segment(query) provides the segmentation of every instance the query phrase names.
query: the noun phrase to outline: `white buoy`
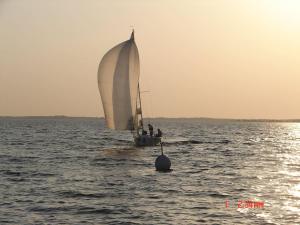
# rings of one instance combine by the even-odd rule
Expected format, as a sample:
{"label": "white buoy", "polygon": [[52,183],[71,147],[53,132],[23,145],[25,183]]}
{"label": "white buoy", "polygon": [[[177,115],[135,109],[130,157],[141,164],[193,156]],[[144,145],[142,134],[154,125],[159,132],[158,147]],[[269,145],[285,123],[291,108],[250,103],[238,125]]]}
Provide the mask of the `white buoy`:
{"label": "white buoy", "polygon": [[161,144],[161,155],[156,158],[155,162],[155,166],[157,171],[170,171],[171,166],[171,162],[169,158],[165,155],[164,156],[163,151],[162,142]]}

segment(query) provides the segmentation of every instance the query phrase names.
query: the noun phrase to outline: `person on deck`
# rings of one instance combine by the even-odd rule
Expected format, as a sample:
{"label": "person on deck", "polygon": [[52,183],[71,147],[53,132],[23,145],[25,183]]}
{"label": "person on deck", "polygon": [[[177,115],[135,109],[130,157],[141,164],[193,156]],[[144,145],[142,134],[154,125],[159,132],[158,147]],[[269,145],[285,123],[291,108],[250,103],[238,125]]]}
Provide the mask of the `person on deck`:
{"label": "person on deck", "polygon": [[157,134],[154,136],[158,137],[162,137],[162,131],[159,129],[157,129]]}
{"label": "person on deck", "polygon": [[150,124],[148,124],[149,131],[151,138],[153,135],[153,126]]}

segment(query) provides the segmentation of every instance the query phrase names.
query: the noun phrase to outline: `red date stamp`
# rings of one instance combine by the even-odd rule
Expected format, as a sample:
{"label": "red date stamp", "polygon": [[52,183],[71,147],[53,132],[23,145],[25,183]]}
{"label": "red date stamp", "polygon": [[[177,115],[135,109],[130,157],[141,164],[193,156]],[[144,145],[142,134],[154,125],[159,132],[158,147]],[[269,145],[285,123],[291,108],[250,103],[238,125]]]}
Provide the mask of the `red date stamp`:
{"label": "red date stamp", "polygon": [[[236,205],[238,209],[239,208],[260,208],[260,209],[264,208],[264,203],[263,201],[259,201],[245,200],[238,200]],[[225,207],[228,208],[230,207],[230,203],[229,200],[226,200],[225,203]]]}

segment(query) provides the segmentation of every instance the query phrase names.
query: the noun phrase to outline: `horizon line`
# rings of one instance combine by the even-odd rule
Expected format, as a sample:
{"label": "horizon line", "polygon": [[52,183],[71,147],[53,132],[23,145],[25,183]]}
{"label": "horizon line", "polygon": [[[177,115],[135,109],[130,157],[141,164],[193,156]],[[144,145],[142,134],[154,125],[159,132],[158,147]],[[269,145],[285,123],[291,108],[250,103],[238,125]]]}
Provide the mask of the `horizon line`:
{"label": "horizon line", "polygon": [[[252,119],[238,118],[225,118],[207,117],[146,117],[143,119],[195,119],[210,120],[214,120],[243,121],[254,121],[260,122],[258,121],[265,122],[263,121],[270,122],[300,122],[300,118],[286,119],[274,119],[256,118]],[[104,117],[102,116],[73,116],[59,115],[55,115],[37,116],[39,115],[31,116],[14,116],[0,115],[0,118],[95,118],[104,119]]]}

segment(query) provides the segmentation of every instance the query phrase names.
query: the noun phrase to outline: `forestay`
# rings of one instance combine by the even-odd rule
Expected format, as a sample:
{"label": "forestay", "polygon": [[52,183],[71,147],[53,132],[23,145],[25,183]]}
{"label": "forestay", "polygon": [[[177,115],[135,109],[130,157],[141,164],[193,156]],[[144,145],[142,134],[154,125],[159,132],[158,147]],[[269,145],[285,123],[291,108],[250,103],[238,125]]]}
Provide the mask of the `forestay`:
{"label": "forestay", "polygon": [[137,119],[136,115],[139,75],[140,71],[139,64],[139,56],[137,47],[134,40],[134,33],[132,32],[131,38],[127,41],[121,43],[110,50],[105,54],[100,63],[98,71],[98,85],[102,101],[107,126],[112,129],[121,130],[133,130],[137,128]]}

